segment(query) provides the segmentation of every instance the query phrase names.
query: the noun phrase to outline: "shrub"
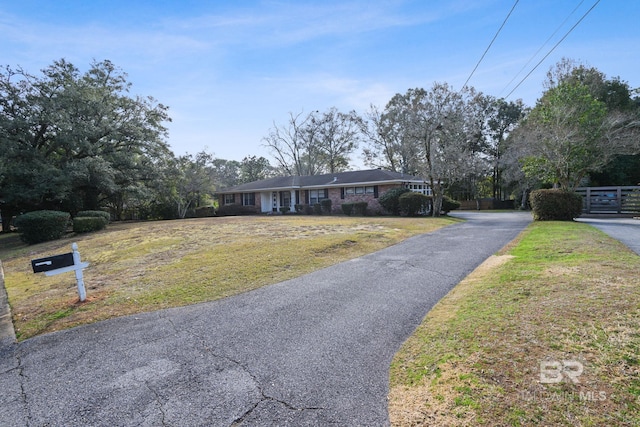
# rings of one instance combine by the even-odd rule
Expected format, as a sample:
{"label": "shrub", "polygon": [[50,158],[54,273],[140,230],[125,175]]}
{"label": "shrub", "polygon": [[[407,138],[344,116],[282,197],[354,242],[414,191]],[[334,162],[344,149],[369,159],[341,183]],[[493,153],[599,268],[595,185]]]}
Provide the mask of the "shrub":
{"label": "shrub", "polygon": [[303,213],[305,208],[305,205],[303,204],[295,204],[294,207],[296,213],[299,214]]}
{"label": "shrub", "polygon": [[312,215],[314,212],[314,207],[310,205],[304,205],[304,214],[308,215]]}
{"label": "shrub", "polygon": [[441,209],[443,212],[447,213],[453,210],[460,208],[461,205],[460,202],[454,200],[446,196],[443,199]]}
{"label": "shrub", "polygon": [[332,203],[331,199],[322,199],[320,202],[322,212],[326,214],[331,214],[332,210]]}
{"label": "shrub", "polygon": [[257,210],[255,206],[245,206],[237,204],[229,204],[220,207],[217,212],[218,216],[229,216],[246,215],[250,215],[257,214]]}
{"label": "shrub", "polygon": [[88,210],[86,211],[81,211],[77,213],[76,218],[81,217],[100,217],[104,218],[107,222],[107,224],[110,220],[110,215],[108,212],[96,210]]}
{"label": "shrub", "polygon": [[354,207],[353,212],[354,210],[354,215],[363,216],[365,216],[367,211],[368,203],[366,202],[356,202],[352,204],[354,205]]}
{"label": "shrub", "polygon": [[534,220],[544,221],[547,220],[553,220],[570,221],[582,214],[582,197],[576,193],[554,189],[533,190],[530,195],[530,202],[532,207]]}
{"label": "shrub", "polygon": [[280,212],[283,214],[285,214],[289,212],[290,211],[290,207],[287,206],[283,206],[279,208]]}
{"label": "shrub", "polygon": [[385,210],[393,215],[400,215],[400,210],[399,197],[403,194],[410,192],[410,190],[405,188],[393,188],[383,193],[379,198],[379,203]]}
{"label": "shrub", "polygon": [[195,209],[195,213],[196,217],[200,218],[207,217],[212,217],[216,215],[215,209],[214,206],[203,206]]}
{"label": "shrub", "polygon": [[406,192],[400,196],[398,200],[401,212],[405,212],[407,216],[416,216],[427,211],[430,202],[430,198],[423,194],[415,192]]}
{"label": "shrub", "polygon": [[25,243],[32,244],[58,239],[66,233],[70,218],[70,214],[65,212],[45,210],[40,211],[35,211],[24,214],[16,218],[15,224],[22,239]]}
{"label": "shrub", "polygon": [[354,203],[343,203],[341,206],[342,211],[345,215],[350,216],[352,215],[354,208]]}
{"label": "shrub", "polygon": [[76,217],[73,221],[73,231],[76,233],[83,233],[101,230],[105,228],[108,222],[104,217],[100,216],[95,216],[93,217],[87,216],[83,217]]}
{"label": "shrub", "polygon": [[313,205],[313,213],[317,215],[321,215],[322,213],[322,207],[320,203],[317,203]]}

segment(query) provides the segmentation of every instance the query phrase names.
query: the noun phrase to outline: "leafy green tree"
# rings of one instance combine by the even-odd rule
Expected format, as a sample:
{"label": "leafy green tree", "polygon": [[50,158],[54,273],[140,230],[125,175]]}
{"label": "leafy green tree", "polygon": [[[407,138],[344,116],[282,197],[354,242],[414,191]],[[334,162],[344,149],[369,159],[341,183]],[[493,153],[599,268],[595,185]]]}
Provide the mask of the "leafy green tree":
{"label": "leafy green tree", "polygon": [[558,184],[561,189],[573,190],[589,172],[597,170],[606,164],[610,159],[610,151],[603,145],[603,128],[607,114],[606,105],[591,95],[587,86],[579,83],[561,83],[560,85],[547,91],[526,120],[525,128],[527,144],[530,148],[530,154],[522,160],[525,174],[541,176],[546,181]]}
{"label": "leafy green tree", "polygon": [[266,158],[253,155],[244,157],[240,166],[240,183],[245,183],[262,180],[273,176],[274,169]]}
{"label": "leafy green tree", "polygon": [[535,176],[569,191],[580,184],[585,177],[600,171],[612,161],[620,156],[637,154],[640,150],[639,133],[640,121],[626,88],[618,79],[607,81],[599,71],[582,66],[572,67],[572,62],[565,61],[560,63],[550,74],[547,90],[524,122],[519,132],[515,149],[519,150],[524,173],[528,176]]}
{"label": "leafy green tree", "polygon": [[166,156],[169,152],[165,139],[166,131],[163,123],[170,120],[165,106],[148,97],[131,97],[125,74],[108,61],[96,62],[83,74],[72,64],[64,60],[59,60],[43,70],[40,76],[34,76],[21,69],[5,68],[0,74],[0,153],[6,166],[0,182],[0,198],[4,202],[2,206],[3,226],[8,218],[20,212],[46,208],[71,210],[93,209],[127,185],[118,178],[127,177],[125,181],[140,179],[130,168],[132,158]]}
{"label": "leafy green tree", "polygon": [[213,159],[210,163],[210,170],[209,174],[212,181],[218,189],[235,186],[241,183],[241,163],[235,160]]}
{"label": "leafy green tree", "polygon": [[213,156],[205,151],[202,151],[194,156],[189,154],[177,157],[172,163],[172,170],[169,175],[168,188],[168,192],[175,207],[178,218],[185,218],[189,210],[199,207],[201,200],[204,198],[211,199],[215,191],[215,187],[213,182],[210,177],[211,171],[211,165],[213,161]]}
{"label": "leafy green tree", "polygon": [[592,184],[599,185],[614,185],[637,184],[639,177],[638,172],[640,164],[640,98],[633,96],[635,91],[631,90],[628,84],[617,77],[608,80],[605,75],[597,69],[564,57],[560,62],[549,70],[545,84],[548,91],[552,91],[563,85],[577,85],[590,94],[592,98],[602,103],[606,110],[606,116],[602,123],[600,131],[600,139],[597,143],[596,151],[598,155],[589,168],[587,174]]}

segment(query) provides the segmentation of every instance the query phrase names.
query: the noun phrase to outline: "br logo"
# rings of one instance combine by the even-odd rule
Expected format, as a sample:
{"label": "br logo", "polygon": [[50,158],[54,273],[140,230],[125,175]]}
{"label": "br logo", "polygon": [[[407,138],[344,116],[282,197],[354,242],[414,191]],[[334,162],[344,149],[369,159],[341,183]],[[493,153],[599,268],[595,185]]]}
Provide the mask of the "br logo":
{"label": "br logo", "polygon": [[579,383],[578,377],[583,373],[584,367],[582,363],[574,360],[569,360],[557,361],[551,360],[549,361],[542,361],[540,364],[540,382],[544,384],[559,383],[563,381],[566,377],[567,382],[570,381],[575,384]]}

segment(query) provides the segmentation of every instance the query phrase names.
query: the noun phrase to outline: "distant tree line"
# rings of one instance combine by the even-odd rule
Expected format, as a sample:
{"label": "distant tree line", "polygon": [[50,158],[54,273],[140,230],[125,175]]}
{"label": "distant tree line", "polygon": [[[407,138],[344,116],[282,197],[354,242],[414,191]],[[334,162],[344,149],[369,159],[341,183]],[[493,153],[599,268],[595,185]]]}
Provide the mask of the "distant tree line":
{"label": "distant tree line", "polygon": [[3,231],[8,231],[12,216],[25,212],[44,209],[61,210],[73,214],[85,210],[108,209],[116,220],[133,217],[150,218],[167,218],[184,217],[191,210],[205,203],[210,203],[215,187],[228,186],[269,176],[273,171],[267,159],[250,155],[241,162],[217,159],[204,151],[195,155],[174,156],[166,142],[166,123],[170,121],[168,108],[151,97],[131,96],[127,76],[109,61],[94,62],[86,73],[81,73],[73,64],[59,59],[36,76],[20,68],[6,67],[0,71],[0,207]]}
{"label": "distant tree line", "polygon": [[351,158],[361,145],[365,165],[425,177],[434,192],[434,215],[438,214],[444,196],[449,195],[458,200],[471,200],[481,197],[492,197],[500,200],[516,198],[526,203],[528,193],[534,188],[553,187],[571,190],[580,185],[627,185],[640,183],[640,99],[637,91],[618,78],[608,79],[598,70],[565,58],[549,71],[543,95],[533,108],[525,106],[521,100],[509,101],[480,93],[469,87],[456,90],[446,83],[434,83],[430,89],[415,88],[394,96],[383,109],[373,105],[362,117],[354,112],[340,113],[334,107],[325,112],[290,114],[288,123],[274,126],[263,141],[273,154],[280,172],[289,175],[310,175],[343,171],[350,168]]}
{"label": "distant tree line", "polygon": [[579,185],[627,185],[640,183],[640,99],[637,92],[619,78],[609,79],[597,69],[565,59],[549,71],[542,96],[533,108],[525,106],[521,100],[505,101],[467,87],[457,90],[446,83],[434,83],[429,89],[415,88],[394,95],[383,108],[372,105],[364,114],[336,110],[290,113],[286,124],[274,124],[262,142],[272,152],[275,167],[265,157],[247,156],[241,161],[219,159],[207,151],[177,156],[168,148],[166,123],[170,121],[168,108],[151,97],[132,96],[126,74],[108,61],[94,62],[84,74],[66,60],[56,61],[37,75],[9,67],[0,70],[0,208],[4,232],[14,215],[44,208],[74,213],[81,211],[107,209],[115,219],[184,218],[200,207],[212,205],[215,190],[279,175],[313,175],[351,170],[352,158],[359,148],[365,165],[424,177],[434,190],[434,215],[446,195],[462,201],[489,196],[500,200],[515,198],[525,203],[529,190],[553,186],[571,190]]}

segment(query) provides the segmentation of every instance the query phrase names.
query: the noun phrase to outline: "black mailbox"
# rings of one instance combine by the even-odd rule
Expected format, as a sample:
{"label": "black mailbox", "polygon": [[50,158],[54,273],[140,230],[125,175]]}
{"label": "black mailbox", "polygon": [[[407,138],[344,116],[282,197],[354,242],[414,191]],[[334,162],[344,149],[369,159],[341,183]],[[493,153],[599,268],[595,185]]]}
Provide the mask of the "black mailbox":
{"label": "black mailbox", "polygon": [[68,253],[64,254],[58,255],[37,259],[31,261],[34,273],[44,272],[48,271],[62,268],[72,266],[74,265],[73,253]]}

